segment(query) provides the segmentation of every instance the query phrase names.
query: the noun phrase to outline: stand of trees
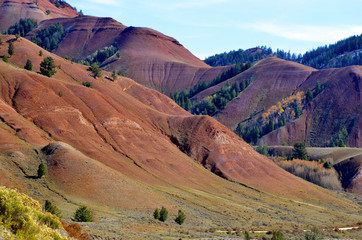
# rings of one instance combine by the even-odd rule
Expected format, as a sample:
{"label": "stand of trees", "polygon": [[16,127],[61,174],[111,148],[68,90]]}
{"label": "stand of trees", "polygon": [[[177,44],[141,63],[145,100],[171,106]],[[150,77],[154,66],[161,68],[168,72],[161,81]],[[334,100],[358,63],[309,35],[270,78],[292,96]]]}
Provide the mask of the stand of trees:
{"label": "stand of trees", "polygon": [[234,64],[238,62],[253,62],[258,61],[267,57],[274,56],[283,59],[296,62],[319,69],[340,67],[344,67],[354,65],[362,65],[362,34],[358,36],[353,36],[343,40],[338,41],[337,43],[319,47],[303,54],[297,54],[284,51],[279,49],[274,53],[271,48],[265,47],[257,47],[257,51],[244,50],[240,49],[236,51],[231,51],[227,53],[218,54],[208,57],[204,61],[211,66],[224,66]]}
{"label": "stand of trees", "polygon": [[56,49],[65,36],[66,34],[64,30],[62,24],[58,23],[54,25],[50,25],[47,29],[43,29],[37,32],[31,39],[34,43],[45,49],[49,51],[52,51]]}
{"label": "stand of trees", "polygon": [[37,24],[36,20],[32,19],[20,19],[19,22],[9,27],[7,31],[7,34],[13,35],[18,34],[23,37],[28,33],[36,28]]}

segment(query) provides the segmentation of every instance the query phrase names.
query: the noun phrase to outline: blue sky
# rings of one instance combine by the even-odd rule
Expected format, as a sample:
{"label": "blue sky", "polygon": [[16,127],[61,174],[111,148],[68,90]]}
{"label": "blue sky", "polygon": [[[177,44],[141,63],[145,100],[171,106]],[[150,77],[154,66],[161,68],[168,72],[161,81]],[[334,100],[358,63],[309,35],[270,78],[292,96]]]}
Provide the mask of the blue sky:
{"label": "blue sky", "polygon": [[257,46],[271,46],[275,52],[277,48],[289,51],[299,53],[327,44],[334,43],[339,40],[362,33],[362,0],[279,0],[184,0],[178,1],[166,0],[67,0],[71,5],[84,12],[83,14],[104,17],[111,17],[128,26],[149,27],[175,38],[195,55],[202,59],[208,56],[232,50],[245,49]]}

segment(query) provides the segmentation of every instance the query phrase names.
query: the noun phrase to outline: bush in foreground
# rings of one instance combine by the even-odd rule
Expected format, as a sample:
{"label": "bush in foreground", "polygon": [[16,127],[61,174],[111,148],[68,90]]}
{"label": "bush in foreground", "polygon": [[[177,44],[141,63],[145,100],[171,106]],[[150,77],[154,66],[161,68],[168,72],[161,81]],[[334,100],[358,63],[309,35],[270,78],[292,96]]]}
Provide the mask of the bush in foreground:
{"label": "bush in foreground", "polygon": [[50,239],[65,240],[68,239],[59,233],[59,230],[63,229],[59,218],[50,213],[43,213],[41,206],[38,202],[29,197],[14,190],[2,187],[4,188],[0,188],[0,230],[5,230],[5,239],[30,240],[43,240]]}

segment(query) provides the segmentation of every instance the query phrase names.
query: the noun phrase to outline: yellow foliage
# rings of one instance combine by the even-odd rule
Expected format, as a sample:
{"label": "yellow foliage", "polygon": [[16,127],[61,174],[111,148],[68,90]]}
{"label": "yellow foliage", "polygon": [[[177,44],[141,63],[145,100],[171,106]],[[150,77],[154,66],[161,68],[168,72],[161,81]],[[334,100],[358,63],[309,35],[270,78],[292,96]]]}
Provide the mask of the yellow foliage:
{"label": "yellow foliage", "polygon": [[1,224],[0,229],[0,236],[6,233],[10,240],[14,237],[19,240],[46,240],[50,239],[65,240],[68,239],[62,235],[57,231],[63,229],[58,217],[49,213],[43,213],[41,205],[36,201],[29,197],[15,190],[14,190],[3,187],[0,190],[0,220]]}

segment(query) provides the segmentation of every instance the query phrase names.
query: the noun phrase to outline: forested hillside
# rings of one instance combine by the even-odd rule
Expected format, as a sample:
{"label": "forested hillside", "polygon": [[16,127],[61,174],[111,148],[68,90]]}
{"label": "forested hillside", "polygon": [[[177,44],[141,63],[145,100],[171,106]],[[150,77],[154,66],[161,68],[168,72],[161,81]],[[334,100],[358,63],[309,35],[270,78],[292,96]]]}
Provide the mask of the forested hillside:
{"label": "forested hillside", "polygon": [[278,49],[274,53],[271,48],[265,47],[258,47],[253,49],[245,50],[240,49],[236,51],[234,50],[226,53],[217,54],[207,58],[203,61],[211,66],[223,66],[233,64],[240,62],[254,62],[271,56],[275,56],[279,58],[300,63],[317,69],[336,68],[362,64],[362,58],[361,54],[362,44],[362,34],[358,36],[353,36],[343,40],[341,40],[334,44],[322,46],[302,54],[291,54],[289,50],[288,52]]}

